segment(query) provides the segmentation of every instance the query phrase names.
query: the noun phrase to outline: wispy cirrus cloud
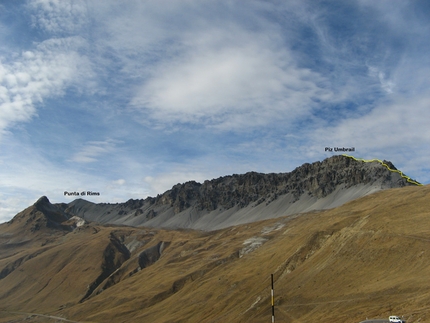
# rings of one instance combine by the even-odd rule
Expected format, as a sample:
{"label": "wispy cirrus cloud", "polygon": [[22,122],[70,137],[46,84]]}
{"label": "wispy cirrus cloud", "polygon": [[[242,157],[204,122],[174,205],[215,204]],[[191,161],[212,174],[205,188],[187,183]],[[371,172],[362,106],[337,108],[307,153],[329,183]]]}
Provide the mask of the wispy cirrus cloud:
{"label": "wispy cirrus cloud", "polygon": [[113,139],[108,139],[104,141],[91,141],[86,143],[81,149],[81,150],[74,154],[72,158],[72,161],[80,163],[90,163],[98,161],[98,158],[110,153],[114,151],[118,141],[112,140]]}

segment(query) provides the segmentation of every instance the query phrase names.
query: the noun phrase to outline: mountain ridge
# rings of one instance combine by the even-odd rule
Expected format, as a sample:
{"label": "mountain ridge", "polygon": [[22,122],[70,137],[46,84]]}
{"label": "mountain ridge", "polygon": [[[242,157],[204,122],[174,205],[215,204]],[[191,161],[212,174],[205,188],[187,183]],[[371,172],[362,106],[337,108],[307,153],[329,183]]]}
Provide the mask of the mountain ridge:
{"label": "mountain ridge", "polygon": [[[131,199],[122,203],[93,203],[80,198],[68,203],[51,203],[47,197],[43,196],[31,206],[30,217],[26,222],[32,222],[31,232],[38,230],[42,227],[52,227],[63,230],[71,230],[86,221],[118,225],[195,229],[208,231],[215,230],[235,225],[304,212],[327,209],[339,206],[347,202],[383,189],[414,185],[389,161],[362,162],[345,155],[338,155],[311,164],[306,163],[287,173],[264,173],[252,172],[224,176],[201,183],[194,181],[176,184],[169,190],[156,196],[143,199]],[[19,220],[24,210],[12,219],[10,223]],[[39,215],[45,212],[45,216]]]}
{"label": "mountain ridge", "polygon": [[[268,173],[248,172],[242,175],[234,174],[198,183],[194,181],[174,185],[171,189],[154,197],[137,200],[130,199],[126,202],[117,204],[101,203],[97,204],[81,199],[77,199],[63,206],[65,212],[76,215],[90,221],[137,226],[143,225],[157,227],[212,230],[262,219],[309,211],[335,207],[351,200],[382,189],[412,185],[399,174],[391,172],[377,162],[364,163],[339,154],[311,164],[306,163],[287,173]],[[268,206],[272,206],[271,215],[259,217],[259,213]],[[383,161],[392,169],[398,170],[390,161]]]}

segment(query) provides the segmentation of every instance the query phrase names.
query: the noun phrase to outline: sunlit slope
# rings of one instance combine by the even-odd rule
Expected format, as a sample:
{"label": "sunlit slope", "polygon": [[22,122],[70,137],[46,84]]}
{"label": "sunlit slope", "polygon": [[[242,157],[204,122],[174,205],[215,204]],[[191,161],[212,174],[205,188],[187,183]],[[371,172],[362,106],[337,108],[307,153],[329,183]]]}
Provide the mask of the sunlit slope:
{"label": "sunlit slope", "polygon": [[[430,322],[430,217],[430,186],[413,186],[378,192],[331,210],[258,222],[211,232],[154,230],[117,227],[87,226],[68,233],[43,246],[34,245],[29,252],[50,248],[22,264],[0,280],[0,306],[3,310],[48,313],[81,322],[268,322],[270,318],[270,274],[275,273],[276,322],[359,322],[367,317],[386,318],[391,314],[404,315],[408,322]],[[8,262],[10,256],[0,261],[0,272]]]}

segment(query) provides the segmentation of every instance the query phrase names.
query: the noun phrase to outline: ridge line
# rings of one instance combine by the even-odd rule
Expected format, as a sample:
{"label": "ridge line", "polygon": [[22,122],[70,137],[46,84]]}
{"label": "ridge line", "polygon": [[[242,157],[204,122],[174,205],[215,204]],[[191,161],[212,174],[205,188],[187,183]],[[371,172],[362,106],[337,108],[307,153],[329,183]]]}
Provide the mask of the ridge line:
{"label": "ridge line", "polygon": [[353,156],[345,154],[342,154],[342,156],[348,157],[353,159],[357,161],[368,162],[372,162],[376,161],[380,163],[380,164],[384,166],[390,171],[399,173],[401,177],[406,179],[407,181],[407,182],[420,186],[424,186],[424,185],[418,182],[413,180],[409,177],[405,175],[401,171],[392,169],[386,164],[382,161],[378,159],[366,160],[361,158],[357,158]]}

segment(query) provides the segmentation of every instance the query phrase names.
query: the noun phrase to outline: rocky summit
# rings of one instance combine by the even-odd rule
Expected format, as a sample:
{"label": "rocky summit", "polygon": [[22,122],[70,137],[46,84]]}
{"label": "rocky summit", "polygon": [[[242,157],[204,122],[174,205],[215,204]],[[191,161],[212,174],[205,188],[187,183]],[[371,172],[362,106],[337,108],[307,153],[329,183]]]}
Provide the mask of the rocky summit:
{"label": "rocky summit", "polygon": [[321,162],[307,163],[288,173],[270,174],[251,172],[240,175],[236,174],[206,181],[202,184],[192,181],[176,185],[164,193],[157,196],[139,200],[130,200],[124,203],[114,204],[95,204],[82,199],[78,199],[68,204],[57,205],[61,211],[90,221],[135,226],[144,226],[171,228],[188,228],[206,230],[214,230],[240,224],[292,214],[332,208],[362,196],[384,189],[413,185],[399,174],[388,169],[397,170],[391,162],[384,161],[385,166],[378,162],[366,162],[358,161],[346,156],[334,156]]}

